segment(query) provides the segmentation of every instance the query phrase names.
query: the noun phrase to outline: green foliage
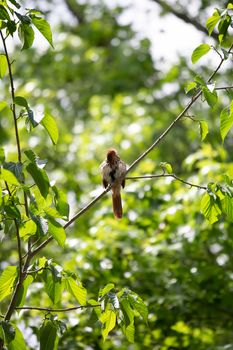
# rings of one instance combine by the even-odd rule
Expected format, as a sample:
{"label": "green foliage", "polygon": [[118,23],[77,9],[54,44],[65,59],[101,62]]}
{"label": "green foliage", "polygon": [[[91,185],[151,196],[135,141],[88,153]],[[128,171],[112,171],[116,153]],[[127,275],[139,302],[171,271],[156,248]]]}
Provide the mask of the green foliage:
{"label": "green foliage", "polygon": [[[9,60],[3,46],[0,55],[1,92],[6,101],[0,101],[0,143],[5,148],[0,148],[0,210],[1,220],[0,233],[2,242],[0,292],[2,320],[0,326],[0,348],[15,349],[33,348],[27,333],[36,336],[41,350],[91,348],[133,350],[146,349],[169,350],[175,348],[209,350],[226,347],[232,342],[232,268],[231,263],[233,214],[231,140],[228,134],[232,126],[232,92],[221,87],[231,86],[231,67],[224,70],[203,65],[195,73],[183,57],[167,71],[160,71],[151,57],[149,40],[138,38],[129,25],[121,25],[119,20],[124,8],[108,9],[105,5],[79,4],[67,0],[74,17],[78,16],[78,26],[64,24],[59,28],[54,49],[33,50],[35,27],[53,48],[53,41],[50,25],[39,10],[28,9],[24,12],[19,2],[9,0],[0,3],[0,27],[6,47],[10,37],[20,37],[23,52],[19,55],[17,46]],[[119,222],[112,217],[110,198],[106,196],[71,223],[70,219],[95,196],[101,181],[98,168],[108,147],[116,146],[122,157],[129,165],[152,144],[156,138],[159,144],[139,164],[134,174],[140,176],[151,174],[158,177],[149,179],[127,180],[123,197],[124,218]],[[222,57],[219,67],[231,58],[230,37],[232,8],[229,3],[227,9],[215,11],[206,24],[209,35],[217,30],[218,44],[213,48],[208,44],[201,44],[193,51],[192,64],[208,53],[211,66],[211,57],[217,53]],[[171,123],[187,103],[183,89],[191,98],[192,114],[190,106],[179,122]],[[5,73],[11,68],[13,79]],[[15,92],[8,94],[11,83]],[[162,133],[171,124],[170,132]],[[21,332],[27,328],[31,332]],[[172,87],[170,94],[166,89]],[[221,144],[220,135],[225,148]]]}
{"label": "green foliage", "polygon": [[14,286],[15,279],[17,278],[17,267],[15,266],[8,266],[2,273],[0,279],[0,300],[2,300],[8,296],[10,294],[11,294],[13,286]]}

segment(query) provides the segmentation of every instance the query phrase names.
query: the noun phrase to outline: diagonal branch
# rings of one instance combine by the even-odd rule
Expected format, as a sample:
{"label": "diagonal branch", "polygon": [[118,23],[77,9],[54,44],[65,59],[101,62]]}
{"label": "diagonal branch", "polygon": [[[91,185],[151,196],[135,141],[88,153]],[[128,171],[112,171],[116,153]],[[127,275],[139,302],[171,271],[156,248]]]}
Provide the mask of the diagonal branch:
{"label": "diagonal branch", "polygon": [[[208,35],[208,33],[205,26],[200,23],[196,18],[192,17],[186,13],[184,12],[178,11],[175,6],[172,6],[165,1],[163,0],[151,0],[156,3],[165,11],[172,14],[178,18],[182,20],[186,23],[193,25],[196,29]],[[216,40],[218,40],[218,34],[215,32],[214,32],[210,35]]]}
{"label": "diagonal branch", "polygon": [[45,311],[49,313],[66,312],[72,311],[80,309],[90,308],[99,307],[102,305],[100,304],[93,305],[87,304],[89,305],[74,306],[76,307],[62,308],[55,309],[40,307],[32,307],[28,306],[22,307],[17,307],[14,309],[21,310],[30,310]]}
{"label": "diagonal branch", "polygon": [[191,183],[180,178],[174,174],[160,174],[156,175],[147,175],[139,176],[127,177],[124,179],[129,180],[146,179],[159,178],[168,177],[173,178],[191,187],[194,187],[200,189],[207,190],[207,188],[206,186],[202,186]]}

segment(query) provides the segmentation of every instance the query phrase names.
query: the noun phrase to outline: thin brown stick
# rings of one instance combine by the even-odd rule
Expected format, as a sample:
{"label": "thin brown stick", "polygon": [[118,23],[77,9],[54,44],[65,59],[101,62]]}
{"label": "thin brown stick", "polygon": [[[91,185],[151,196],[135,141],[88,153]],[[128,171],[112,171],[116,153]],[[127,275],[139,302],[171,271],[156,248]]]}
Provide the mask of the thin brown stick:
{"label": "thin brown stick", "polygon": [[194,187],[200,189],[206,190],[207,188],[206,186],[202,186],[191,183],[180,178],[174,174],[160,174],[156,175],[147,175],[139,176],[127,177],[124,179],[129,180],[146,179],[158,178],[169,177],[173,178],[191,187]]}
{"label": "thin brown stick", "polygon": [[60,308],[56,309],[40,307],[32,307],[28,306],[22,307],[17,307],[14,309],[19,310],[32,310],[41,311],[45,311],[49,313],[64,312],[74,311],[75,310],[89,308],[100,307],[101,305],[102,304],[92,305],[88,304],[88,305],[77,306],[68,308]]}

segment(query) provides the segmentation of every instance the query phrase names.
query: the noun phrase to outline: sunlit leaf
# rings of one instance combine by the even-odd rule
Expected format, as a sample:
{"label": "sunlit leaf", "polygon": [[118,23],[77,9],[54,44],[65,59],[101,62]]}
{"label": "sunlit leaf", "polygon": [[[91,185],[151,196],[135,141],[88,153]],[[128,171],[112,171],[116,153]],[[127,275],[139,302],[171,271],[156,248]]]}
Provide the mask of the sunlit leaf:
{"label": "sunlit leaf", "polygon": [[107,284],[104,288],[100,289],[99,294],[99,298],[101,298],[105,295],[111,290],[115,287],[113,283],[108,283],[110,284]]}
{"label": "sunlit leaf", "polygon": [[190,82],[186,84],[185,88],[185,92],[187,93],[192,90],[196,88],[197,87],[197,83],[195,82]]}
{"label": "sunlit leaf", "polygon": [[201,57],[205,55],[210,51],[211,47],[210,45],[206,44],[202,44],[198,46],[193,52],[191,58],[193,64],[197,62]]}
{"label": "sunlit leaf", "polygon": [[203,214],[210,223],[211,224],[212,224],[218,220],[221,213],[221,209],[220,209],[218,204],[214,198],[207,193],[205,193],[201,201],[201,210]]}
{"label": "sunlit leaf", "polygon": [[23,107],[28,108],[28,104],[25,98],[24,98],[20,96],[16,96],[14,99],[14,103],[18,105]]}
{"label": "sunlit leaf", "polygon": [[59,223],[51,217],[49,217],[48,222],[48,231],[54,238],[61,247],[64,247],[65,245],[66,238],[66,234],[64,229],[60,223]]}
{"label": "sunlit leaf", "polygon": [[209,131],[208,127],[208,123],[206,121],[202,120],[200,120],[199,123],[200,129],[201,141],[205,141],[204,140],[206,137]]}
{"label": "sunlit leaf", "polygon": [[233,111],[229,111],[228,106],[221,111],[220,118],[220,132],[223,143],[224,142],[225,138],[232,127],[233,125]]}
{"label": "sunlit leaf", "polygon": [[17,276],[17,267],[15,266],[8,266],[2,273],[0,279],[0,301],[4,299],[6,297],[13,292],[13,287],[15,280]]}
{"label": "sunlit leaf", "polygon": [[100,317],[100,321],[103,323],[103,327],[104,327],[102,331],[103,339],[105,341],[110,331],[115,327],[116,323],[116,313],[112,310],[107,310],[103,312]]}
{"label": "sunlit leaf", "polygon": [[206,22],[206,26],[208,31],[208,33],[210,36],[213,31],[216,25],[220,19],[221,18],[217,10],[215,10],[212,16],[208,18]]}
{"label": "sunlit leaf", "polygon": [[48,177],[44,169],[40,169],[33,163],[29,163],[26,167],[27,170],[30,174],[38,187],[42,196],[45,198],[47,197],[49,190],[49,188],[50,186]]}
{"label": "sunlit leaf", "polygon": [[53,47],[53,43],[52,34],[51,30],[50,25],[46,20],[40,17],[34,16],[32,16],[32,22],[35,26],[47,40],[52,47]]}
{"label": "sunlit leaf", "polygon": [[204,96],[209,106],[212,108],[215,106],[218,101],[218,97],[216,91],[211,92],[207,87],[203,86],[202,89]]}
{"label": "sunlit leaf", "polygon": [[14,174],[10,171],[6,169],[1,168],[0,171],[0,179],[5,181],[10,184],[17,186],[19,186],[20,185],[17,179]]}
{"label": "sunlit leaf", "polygon": [[80,305],[84,305],[86,304],[87,292],[85,288],[79,283],[72,278],[74,277],[69,276],[67,277],[65,277],[65,286],[68,291],[72,294],[79,303]]}
{"label": "sunlit leaf", "polygon": [[4,54],[0,54],[0,79],[1,79],[5,76],[7,69],[7,60],[5,55]]}
{"label": "sunlit leaf", "polygon": [[19,231],[20,237],[30,236],[35,234],[37,229],[37,225],[36,224],[33,220],[29,219],[21,225]]}
{"label": "sunlit leaf", "polygon": [[59,134],[58,128],[55,120],[50,114],[46,113],[44,117],[40,122],[41,126],[42,124],[44,128],[45,128],[49,135],[51,140],[52,141],[54,145],[56,145],[58,140]]}

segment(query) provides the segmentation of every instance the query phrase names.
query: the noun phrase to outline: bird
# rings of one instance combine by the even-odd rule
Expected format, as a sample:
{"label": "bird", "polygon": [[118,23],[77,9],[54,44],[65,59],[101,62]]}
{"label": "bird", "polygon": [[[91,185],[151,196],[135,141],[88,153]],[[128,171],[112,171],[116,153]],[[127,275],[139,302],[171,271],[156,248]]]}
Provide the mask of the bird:
{"label": "bird", "polygon": [[121,185],[123,189],[125,186],[126,165],[120,158],[120,157],[115,149],[109,149],[107,152],[106,158],[100,166],[100,170],[102,174],[102,182],[105,189],[111,184],[112,196],[112,203],[114,216],[118,219],[122,218],[123,210],[122,211],[121,189]]}

